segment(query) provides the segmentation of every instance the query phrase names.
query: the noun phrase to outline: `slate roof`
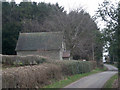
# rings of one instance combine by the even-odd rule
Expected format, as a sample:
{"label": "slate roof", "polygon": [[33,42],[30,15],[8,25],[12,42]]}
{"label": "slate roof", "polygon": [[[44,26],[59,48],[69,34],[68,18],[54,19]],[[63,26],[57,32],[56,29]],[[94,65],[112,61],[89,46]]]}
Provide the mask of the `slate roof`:
{"label": "slate roof", "polygon": [[20,33],[16,47],[15,51],[16,49],[16,51],[27,50],[54,50],[58,49],[57,50],[61,48],[62,47],[63,35],[61,32],[38,32],[34,33]]}

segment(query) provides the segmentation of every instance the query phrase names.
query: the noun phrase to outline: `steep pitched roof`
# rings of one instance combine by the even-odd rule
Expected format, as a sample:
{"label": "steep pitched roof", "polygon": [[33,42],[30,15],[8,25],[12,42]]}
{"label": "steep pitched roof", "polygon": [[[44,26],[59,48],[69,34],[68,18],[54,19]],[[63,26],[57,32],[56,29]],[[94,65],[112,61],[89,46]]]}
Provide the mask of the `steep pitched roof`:
{"label": "steep pitched roof", "polygon": [[38,32],[34,33],[20,33],[16,48],[16,51],[27,50],[53,50],[60,49],[62,47],[63,35],[61,32]]}

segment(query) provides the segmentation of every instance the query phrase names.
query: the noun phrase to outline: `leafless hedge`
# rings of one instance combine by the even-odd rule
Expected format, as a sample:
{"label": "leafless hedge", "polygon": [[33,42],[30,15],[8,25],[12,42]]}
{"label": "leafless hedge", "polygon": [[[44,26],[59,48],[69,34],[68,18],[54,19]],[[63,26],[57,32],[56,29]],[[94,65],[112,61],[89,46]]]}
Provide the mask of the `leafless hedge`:
{"label": "leafless hedge", "polygon": [[38,64],[45,62],[47,59],[48,58],[37,55],[30,55],[26,56],[12,55],[2,55],[2,64],[7,65],[21,66],[29,65]]}
{"label": "leafless hedge", "polygon": [[[45,63],[38,65],[34,65],[24,66],[8,68],[3,70],[2,75],[2,81],[3,85],[2,83],[3,88],[39,88],[49,84],[52,83],[53,78],[54,80],[58,80],[66,76],[70,76],[72,75],[85,73],[89,72],[95,68],[96,66],[96,62],[88,61],[84,61],[68,60],[50,60],[46,59]],[[27,57],[25,57],[21,59],[22,61],[27,60],[39,60],[41,59],[36,57],[31,58],[32,56],[30,57],[25,58]],[[14,55],[11,60],[13,60],[13,59],[17,60],[18,56],[16,59],[14,57]],[[3,57],[5,58],[7,57]],[[6,60],[8,59],[4,59]]]}
{"label": "leafless hedge", "polygon": [[57,80],[61,78],[62,74],[61,76],[61,69],[60,67],[55,65],[56,64],[44,64],[40,65],[28,66],[20,67],[16,67],[7,69],[2,72],[2,84],[3,82],[2,87],[5,88],[39,88],[43,86],[44,85],[50,84],[50,80],[55,79]]}

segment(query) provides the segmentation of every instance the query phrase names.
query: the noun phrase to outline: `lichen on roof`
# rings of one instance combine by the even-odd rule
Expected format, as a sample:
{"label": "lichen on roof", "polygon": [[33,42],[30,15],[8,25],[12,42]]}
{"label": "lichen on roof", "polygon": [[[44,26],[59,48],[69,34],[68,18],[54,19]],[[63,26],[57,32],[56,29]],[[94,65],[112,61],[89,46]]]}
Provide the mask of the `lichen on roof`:
{"label": "lichen on roof", "polygon": [[37,32],[33,33],[20,33],[16,47],[16,51],[19,51],[24,50],[22,51],[27,50],[53,50],[60,49],[62,45],[63,37],[63,33],[61,32]]}

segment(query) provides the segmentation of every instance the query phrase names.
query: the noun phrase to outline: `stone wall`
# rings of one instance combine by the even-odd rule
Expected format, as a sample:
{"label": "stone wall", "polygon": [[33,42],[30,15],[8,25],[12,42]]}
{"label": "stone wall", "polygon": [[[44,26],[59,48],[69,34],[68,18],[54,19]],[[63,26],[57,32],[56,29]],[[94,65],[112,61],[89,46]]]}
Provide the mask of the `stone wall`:
{"label": "stone wall", "polygon": [[17,51],[17,55],[23,55],[21,56],[26,55],[38,55],[46,57],[57,60],[61,60],[61,58],[60,51],[58,50],[53,50],[51,51]]}

